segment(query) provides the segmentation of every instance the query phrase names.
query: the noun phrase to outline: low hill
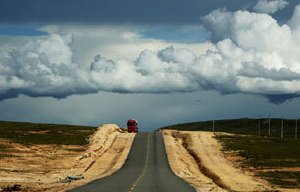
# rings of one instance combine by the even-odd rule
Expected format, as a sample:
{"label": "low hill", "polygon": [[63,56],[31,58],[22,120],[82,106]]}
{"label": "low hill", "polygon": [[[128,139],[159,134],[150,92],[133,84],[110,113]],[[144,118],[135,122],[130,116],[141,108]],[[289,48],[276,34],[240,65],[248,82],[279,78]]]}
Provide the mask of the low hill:
{"label": "low hill", "polygon": [[[269,135],[269,119],[264,118],[258,119],[243,118],[240,119],[216,120],[214,124],[215,128],[214,129],[215,132],[223,132],[239,134],[252,135]],[[202,122],[195,122],[187,123],[172,125],[165,127],[159,129],[173,129],[177,130],[200,131],[212,131],[213,127],[213,121],[204,121]],[[295,137],[295,129],[296,121],[291,119],[283,119],[283,137]],[[282,120],[277,118],[270,119],[270,123],[271,121],[270,128],[271,137],[272,136],[280,137],[281,133],[281,126]],[[298,127],[300,126],[300,122],[298,120]],[[259,131],[259,125],[260,127],[260,134]],[[299,130],[298,133],[299,136]]]}
{"label": "low hill", "polygon": [[88,140],[89,136],[93,134],[96,130],[96,127],[80,126],[71,125],[55,124],[30,123],[21,122],[0,121],[0,138],[7,139],[11,140],[12,142],[24,144],[50,144],[83,145],[88,144]]}

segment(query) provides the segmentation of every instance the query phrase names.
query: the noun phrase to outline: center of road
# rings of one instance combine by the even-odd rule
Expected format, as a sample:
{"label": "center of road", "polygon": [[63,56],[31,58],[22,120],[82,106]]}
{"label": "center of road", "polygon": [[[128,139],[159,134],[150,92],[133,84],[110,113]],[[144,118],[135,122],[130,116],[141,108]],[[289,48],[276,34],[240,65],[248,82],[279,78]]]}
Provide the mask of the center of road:
{"label": "center of road", "polygon": [[150,144],[150,132],[148,132],[147,141],[146,157],[145,162],[144,168],[142,172],[139,176],[135,181],[134,184],[133,184],[128,192],[133,192],[136,186],[145,174],[146,172],[148,161],[149,152]]}

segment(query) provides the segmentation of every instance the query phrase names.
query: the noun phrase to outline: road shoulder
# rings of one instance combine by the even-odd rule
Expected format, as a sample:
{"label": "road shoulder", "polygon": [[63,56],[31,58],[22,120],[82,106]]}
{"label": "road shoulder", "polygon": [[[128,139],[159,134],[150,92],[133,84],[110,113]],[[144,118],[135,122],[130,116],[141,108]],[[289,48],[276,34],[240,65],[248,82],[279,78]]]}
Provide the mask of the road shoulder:
{"label": "road shoulder", "polygon": [[165,142],[166,151],[170,165],[174,173],[194,186],[199,191],[260,191],[273,190],[266,181],[253,177],[251,173],[247,173],[242,170],[237,168],[223,157],[221,150],[221,146],[216,139],[213,138],[213,133],[209,132],[194,131],[194,132],[185,131],[163,130],[163,134]]}

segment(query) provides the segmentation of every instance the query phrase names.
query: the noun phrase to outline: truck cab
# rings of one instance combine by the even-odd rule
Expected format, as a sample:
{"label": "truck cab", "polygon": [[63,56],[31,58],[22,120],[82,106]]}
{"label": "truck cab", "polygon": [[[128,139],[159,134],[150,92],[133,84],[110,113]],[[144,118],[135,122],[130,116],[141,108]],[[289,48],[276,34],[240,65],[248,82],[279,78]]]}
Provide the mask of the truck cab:
{"label": "truck cab", "polygon": [[127,128],[128,132],[138,132],[138,124],[137,120],[133,119],[129,119],[127,122]]}

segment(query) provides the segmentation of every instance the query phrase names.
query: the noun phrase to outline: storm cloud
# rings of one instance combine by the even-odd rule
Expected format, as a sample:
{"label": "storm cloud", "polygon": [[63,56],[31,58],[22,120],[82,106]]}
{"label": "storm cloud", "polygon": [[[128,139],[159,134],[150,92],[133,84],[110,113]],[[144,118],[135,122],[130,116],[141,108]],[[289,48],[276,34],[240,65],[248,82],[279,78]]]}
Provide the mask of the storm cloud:
{"label": "storm cloud", "polygon": [[212,0],[204,2],[197,0],[181,1],[183,0],[153,0],[149,1],[131,0],[122,1],[118,0],[28,0],[24,1],[20,0],[1,0],[0,13],[0,22],[29,23],[35,22],[48,23],[88,23],[92,24],[96,23],[101,24],[113,23],[122,24],[126,23],[135,24],[155,24],[159,23],[166,24],[190,24],[199,22],[199,14],[202,15],[208,14],[210,11],[219,7],[223,7],[227,6],[234,10],[239,9],[250,0],[226,0]]}
{"label": "storm cloud", "polygon": [[71,46],[73,42],[72,35],[51,34],[36,40],[31,40],[14,49],[0,48],[0,99],[15,97],[22,94],[34,97],[41,96],[48,96],[58,98],[63,98],[70,95],[79,94],[95,93],[101,91],[124,93],[161,93],[184,92],[207,90],[216,90],[222,93],[242,93],[263,95],[269,98],[277,98],[286,95],[300,96],[300,20],[298,16],[300,12],[300,6],[297,6],[290,21],[281,25],[271,15],[247,11],[239,11],[231,12],[224,9],[218,9],[208,14],[202,19],[205,26],[212,34],[215,49],[209,50],[205,53],[200,55],[186,48],[177,48],[170,46],[158,51],[143,50],[135,60],[106,58],[100,54],[95,56],[89,66],[76,64],[72,59],[73,55]]}

